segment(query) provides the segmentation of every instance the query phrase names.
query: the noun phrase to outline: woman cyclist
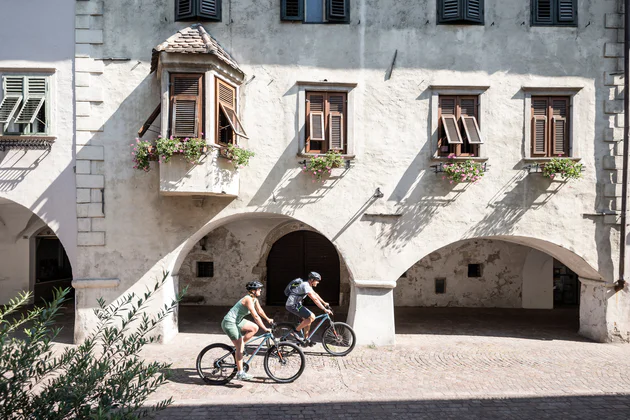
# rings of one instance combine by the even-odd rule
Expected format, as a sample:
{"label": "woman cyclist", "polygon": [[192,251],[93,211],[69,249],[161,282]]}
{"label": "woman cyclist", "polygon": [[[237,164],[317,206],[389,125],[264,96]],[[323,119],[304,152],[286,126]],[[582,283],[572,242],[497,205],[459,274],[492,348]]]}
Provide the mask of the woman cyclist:
{"label": "woman cyclist", "polygon": [[[230,310],[225,316],[221,324],[223,330],[231,340],[236,348],[235,357],[238,370],[236,379],[248,381],[253,379],[253,376],[243,371],[243,362],[244,344],[248,341],[256,334],[260,327],[266,332],[272,331],[266,327],[260,317],[261,316],[271,325],[274,320],[269,318],[262,309],[257,298],[261,295],[263,284],[258,281],[247,282],[246,287],[248,294],[239,300]],[[256,323],[256,324],[244,319],[250,312]]]}

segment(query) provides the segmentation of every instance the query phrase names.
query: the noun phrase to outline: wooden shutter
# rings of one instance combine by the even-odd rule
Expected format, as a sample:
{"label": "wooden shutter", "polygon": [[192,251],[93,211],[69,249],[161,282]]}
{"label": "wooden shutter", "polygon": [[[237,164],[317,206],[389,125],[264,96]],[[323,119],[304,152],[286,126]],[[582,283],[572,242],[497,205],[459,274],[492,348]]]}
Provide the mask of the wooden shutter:
{"label": "wooden shutter", "polygon": [[221,0],[196,0],[198,4],[197,16],[205,20],[221,21]]}
{"label": "wooden shutter", "polygon": [[217,138],[217,143],[235,143],[235,135],[247,137],[237,116],[236,89],[232,86],[217,77],[215,86],[216,92],[216,110]]}
{"label": "wooden shutter", "polygon": [[202,104],[203,98],[202,94],[203,78],[202,74],[181,74],[171,74],[171,84],[170,88],[171,98],[171,135],[175,137],[200,137],[202,130]]}
{"label": "wooden shutter", "polygon": [[548,131],[548,106],[549,108],[548,98],[532,97],[531,101],[532,105],[532,127],[531,131],[532,147],[532,156],[547,156]]}
{"label": "wooden shutter", "polygon": [[175,21],[186,20],[194,19],[196,15],[195,10],[195,4],[197,0],[175,0]]}
{"label": "wooden shutter", "polygon": [[138,131],[138,137],[142,138],[146,132],[150,129],[150,127],[153,123],[161,111],[161,104],[158,104],[157,106],[147,119],[140,129]]}
{"label": "wooden shutter", "polygon": [[[326,106],[327,96],[325,92],[307,92],[306,97],[306,117],[306,121],[308,125],[306,132],[308,136],[306,140],[306,152],[320,153],[325,151],[325,134]],[[321,120],[321,131],[319,127],[313,127],[311,121],[311,114],[316,124]],[[318,136],[313,136],[312,134],[316,134]]]}
{"label": "wooden shutter", "polygon": [[286,21],[302,21],[304,18],[304,0],[281,0],[281,20]]}
{"label": "wooden shutter", "polygon": [[466,0],[465,9],[465,19],[470,22],[483,23],[484,13],[484,4],[483,0]]}
{"label": "wooden shutter", "polygon": [[468,141],[471,144],[483,144],[483,141],[476,117],[472,116],[462,116],[462,124],[465,130]]}
{"label": "wooden shutter", "polygon": [[460,131],[458,125],[457,118],[453,115],[442,115],[442,125],[443,125],[447,140],[449,144],[462,144],[463,142]]}
{"label": "wooden shutter", "polygon": [[47,89],[47,77],[27,77],[25,80],[26,91],[23,105],[16,117],[15,122],[19,124],[29,124],[33,123],[45,101]]}
{"label": "wooden shutter", "polygon": [[458,21],[463,18],[462,7],[462,0],[438,0],[438,22],[449,22]]}
{"label": "wooden shutter", "polygon": [[326,17],[329,22],[349,23],[350,19],[349,0],[327,0],[326,5]]}
{"label": "wooden shutter", "polygon": [[552,124],[551,141],[552,139],[551,149],[554,156],[562,155],[566,157],[568,156],[569,140],[568,142],[569,128],[568,122],[569,104],[569,98],[550,98],[550,113]]}
{"label": "wooden shutter", "polygon": [[344,118],[345,114],[345,94],[335,93],[328,93],[328,119],[329,149],[343,152],[345,146]]}
{"label": "wooden shutter", "polygon": [[3,99],[0,105],[0,123],[8,124],[12,119],[23,99],[24,95],[24,77],[18,76],[7,76],[3,78]]}
{"label": "wooden shutter", "polygon": [[557,19],[558,23],[563,24],[577,24],[577,0],[557,0]]}

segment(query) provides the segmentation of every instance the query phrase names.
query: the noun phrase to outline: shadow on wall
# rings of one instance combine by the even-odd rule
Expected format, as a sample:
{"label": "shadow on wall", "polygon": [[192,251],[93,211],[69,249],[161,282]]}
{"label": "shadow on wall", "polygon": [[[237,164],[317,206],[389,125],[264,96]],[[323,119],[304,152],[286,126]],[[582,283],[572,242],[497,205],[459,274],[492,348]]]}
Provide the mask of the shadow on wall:
{"label": "shadow on wall", "polygon": [[39,165],[51,152],[47,150],[22,150],[12,149],[7,151],[0,151],[0,192],[7,192],[15,189],[17,185],[24,181],[28,174],[37,169]]}

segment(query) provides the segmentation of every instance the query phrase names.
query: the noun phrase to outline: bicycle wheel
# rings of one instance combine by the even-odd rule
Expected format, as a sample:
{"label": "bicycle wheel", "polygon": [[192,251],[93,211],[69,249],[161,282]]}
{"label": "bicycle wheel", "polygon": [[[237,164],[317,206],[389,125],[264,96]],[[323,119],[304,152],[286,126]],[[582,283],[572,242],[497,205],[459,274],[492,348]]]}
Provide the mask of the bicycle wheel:
{"label": "bicycle wheel", "polygon": [[325,331],[322,337],[322,344],[325,350],[330,354],[336,356],[344,356],[350,353],[354,348],[356,340],[356,336],[352,328],[347,324],[339,322],[334,322]]}
{"label": "bicycle wheel", "polygon": [[220,385],[228,383],[234,377],[237,372],[237,368],[235,360],[234,347],[220,343],[216,343],[208,346],[201,351],[197,358],[196,365],[197,371],[200,376],[206,383],[214,385]]}
{"label": "bicycle wheel", "polygon": [[287,322],[279,323],[274,327],[273,333],[275,338],[281,341],[288,341],[293,343],[298,344],[294,337],[291,333],[294,331],[295,325],[291,323]]}
{"label": "bicycle wheel", "polygon": [[264,369],[268,376],[275,381],[281,383],[289,383],[294,381],[303,373],[305,366],[305,357],[302,351],[294,344],[287,342],[281,342],[274,346],[270,347],[266,353],[264,359]]}

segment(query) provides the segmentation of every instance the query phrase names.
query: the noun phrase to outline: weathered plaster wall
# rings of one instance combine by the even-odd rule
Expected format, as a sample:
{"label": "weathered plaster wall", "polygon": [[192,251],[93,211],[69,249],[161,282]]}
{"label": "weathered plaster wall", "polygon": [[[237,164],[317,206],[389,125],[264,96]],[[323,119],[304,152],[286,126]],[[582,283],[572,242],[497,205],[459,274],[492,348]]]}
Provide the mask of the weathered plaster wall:
{"label": "weathered plaster wall", "polygon": [[[188,285],[187,296],[191,298],[203,298],[203,300],[195,299],[191,304],[218,306],[230,306],[245,294],[244,284],[249,281],[258,280],[268,283],[266,262],[268,254],[275,241],[288,233],[298,230],[313,230],[304,224],[287,222],[283,218],[259,221],[246,221],[238,223],[230,223],[210,232],[205,238],[205,252],[202,248],[202,243],[198,242],[187,255],[179,271],[179,290]],[[342,301],[342,305],[347,305],[350,288],[349,274],[340,256],[340,270],[341,294],[346,297]],[[197,278],[197,261],[214,261],[214,278]],[[265,302],[266,287],[260,301]]]}
{"label": "weathered plaster wall", "polygon": [[553,288],[553,277],[554,259],[549,255],[534,249],[529,251],[523,265],[522,278],[523,283],[522,290],[522,307],[528,309],[552,309],[554,305]]}
{"label": "weathered plaster wall", "polygon": [[[52,123],[52,134],[57,138],[50,151],[30,151],[18,150],[0,151],[0,197],[17,203],[39,216],[59,237],[65,248],[72,265],[76,264],[76,248],[77,238],[74,179],[73,162],[74,125],[73,82],[74,34],[74,0],[49,1],[45,0],[34,0],[26,2],[17,0],[4,0],[2,4],[2,24],[0,28],[0,39],[7,40],[0,49],[0,73],[40,73],[52,75],[51,81]],[[0,276],[6,277],[8,267],[0,264]],[[10,251],[18,258],[22,258],[22,249]]]}
{"label": "weathered plaster wall", "polygon": [[[394,290],[394,306],[415,306],[428,307],[433,306],[522,308],[523,266],[530,250],[525,247],[500,241],[484,240],[473,240],[453,244],[432,253],[407,270],[407,276],[398,279],[397,286]],[[481,277],[468,277],[468,264],[482,264]],[[435,294],[435,278],[446,278],[446,289],[444,294]],[[547,279],[551,284],[551,275]]]}
{"label": "weathered plaster wall", "polygon": [[[147,174],[132,171],[129,146],[138,128],[159,102],[160,86],[154,75],[148,73],[151,49],[188,24],[174,22],[172,1],[138,0],[132,3],[115,0],[95,2],[102,8],[102,44],[99,55],[131,59],[105,64],[98,82],[106,87],[102,105],[91,118],[104,130],[93,134],[90,141],[105,147],[105,200],[107,205],[106,246],[82,249],[78,273],[85,278],[121,278],[120,292],[148,281],[165,267],[178,271],[182,260],[202,236],[239,214],[246,214],[238,220],[259,220],[267,213],[280,213],[308,224],[331,239],[344,258],[355,282],[367,290],[372,286],[393,287],[398,276],[424,256],[462,239],[489,236],[518,237],[526,246],[529,237],[559,245],[577,256],[568,263],[572,269],[593,267],[607,281],[614,279],[618,233],[600,217],[582,216],[610,208],[603,189],[610,177],[601,164],[612,148],[604,140],[611,126],[603,107],[610,94],[604,90],[604,72],[615,70],[616,64],[601,60],[606,42],[616,42],[616,31],[605,27],[606,15],[616,12],[616,1],[579,2],[579,28],[530,27],[529,1],[509,0],[487,6],[485,26],[436,26],[435,2],[354,0],[350,25],[305,25],[279,22],[280,0],[228,2],[222,23],[204,23],[207,30],[233,55],[250,81],[239,90],[240,115],[251,139],[242,143],[257,153],[250,166],[241,171],[239,198],[211,198],[198,208],[188,197],[160,197],[157,167]],[[340,171],[322,185],[314,184],[298,170],[298,136],[304,128],[299,125],[296,81],[356,82],[353,120],[356,157],[349,171]],[[477,185],[450,185],[432,172],[431,85],[465,85],[486,86],[480,120],[486,143],[482,151],[492,168]],[[523,86],[582,88],[574,97],[573,146],[587,169],[582,180],[572,183],[550,182],[525,171],[525,104]],[[86,288],[79,300],[87,312],[100,290]],[[392,301],[389,293],[369,295],[371,300]],[[391,79],[385,77],[397,49],[397,61]],[[372,199],[376,186],[386,195],[381,199]],[[613,55],[616,44],[606,49]],[[397,218],[378,215],[397,213]]]}

